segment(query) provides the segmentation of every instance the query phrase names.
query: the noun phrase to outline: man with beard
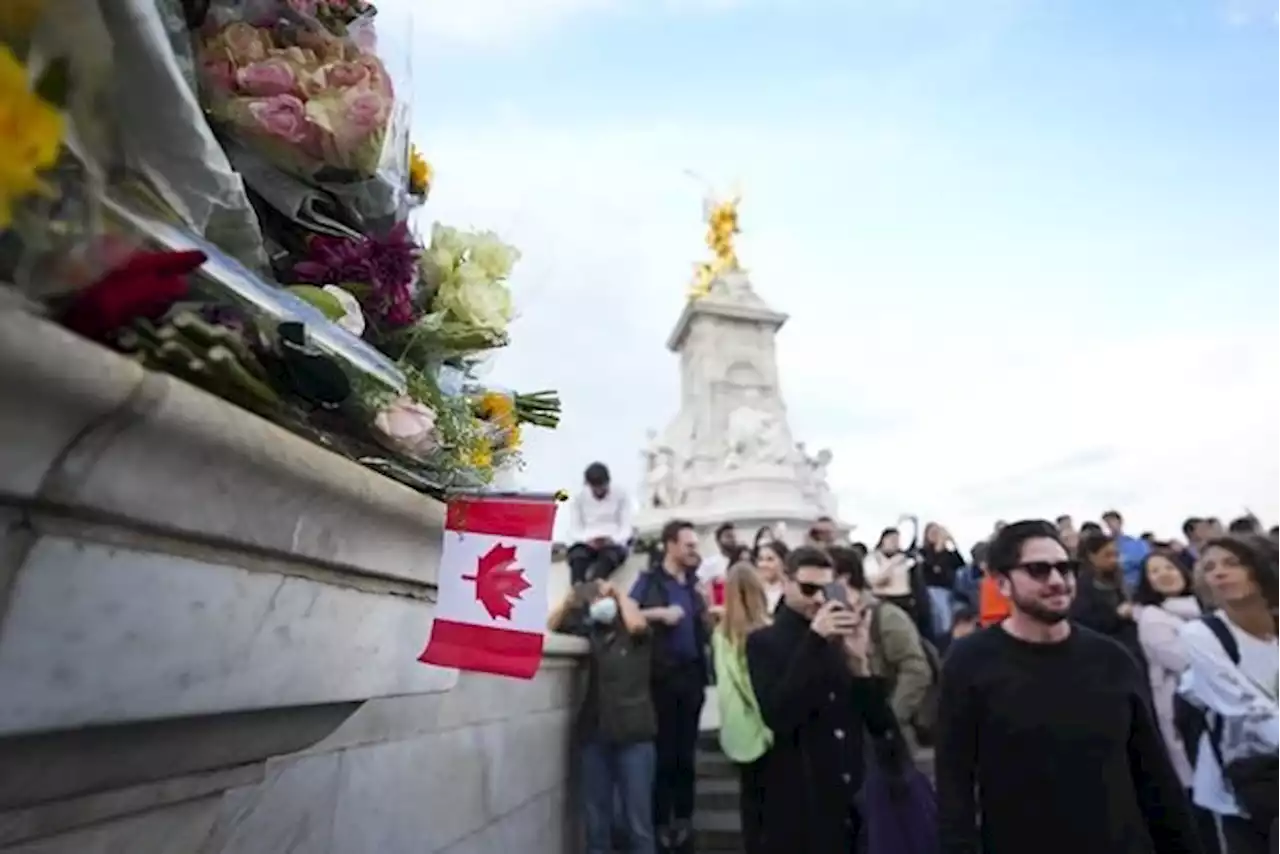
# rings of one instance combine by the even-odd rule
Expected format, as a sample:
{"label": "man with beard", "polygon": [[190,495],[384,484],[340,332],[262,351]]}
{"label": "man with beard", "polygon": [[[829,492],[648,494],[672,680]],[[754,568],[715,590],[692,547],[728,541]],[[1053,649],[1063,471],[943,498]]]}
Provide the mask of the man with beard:
{"label": "man with beard", "polygon": [[1129,653],[1111,640],[1067,620],[1076,587],[1077,562],[1069,558],[1056,527],[1045,520],[1010,523],[992,541],[986,560],[1012,610],[1004,621],[956,643],[943,667],[935,760],[943,854],[1177,854],[1200,851],[1188,802],[1166,754],[1146,699],[1145,677]]}

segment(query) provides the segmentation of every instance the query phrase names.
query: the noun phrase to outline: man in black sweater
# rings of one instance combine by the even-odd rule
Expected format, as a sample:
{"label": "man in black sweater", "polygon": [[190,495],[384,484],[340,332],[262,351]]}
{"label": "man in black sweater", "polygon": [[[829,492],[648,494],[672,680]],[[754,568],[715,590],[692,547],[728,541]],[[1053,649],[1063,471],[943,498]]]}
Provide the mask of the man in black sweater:
{"label": "man in black sweater", "polygon": [[815,547],[800,547],[787,556],[784,600],[777,610],[773,624],[747,635],[746,654],[750,677],[764,720],[774,735],[773,745],[761,760],[762,851],[772,854],[846,854],[854,850],[861,820],[854,805],[864,772],[863,729],[871,733],[881,764],[906,761],[883,681],[870,676],[870,617],[867,609],[827,600],[828,595],[845,598],[834,585],[834,568],[830,557]]}
{"label": "man in black sweater", "polygon": [[1011,608],[1010,618],[956,643],[943,667],[935,760],[943,854],[1187,854],[1200,852],[1189,805],[1168,759],[1147,702],[1146,678],[1130,655],[1114,641],[1067,621],[1075,590],[1077,563],[1070,559],[1055,527],[1046,521],[1022,521],[1003,528],[991,544],[986,560]]}

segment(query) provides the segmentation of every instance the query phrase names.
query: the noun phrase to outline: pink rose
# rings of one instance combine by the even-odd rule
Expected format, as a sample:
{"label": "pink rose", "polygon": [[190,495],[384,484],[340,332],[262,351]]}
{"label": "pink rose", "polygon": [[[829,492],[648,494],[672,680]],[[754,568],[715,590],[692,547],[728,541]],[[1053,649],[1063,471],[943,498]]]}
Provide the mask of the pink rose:
{"label": "pink rose", "polygon": [[355,90],[347,93],[343,99],[345,111],[344,132],[339,135],[346,139],[362,139],[385,128],[389,112],[390,102],[382,95],[376,92]]}
{"label": "pink rose", "polygon": [[259,131],[282,141],[297,145],[307,142],[311,132],[306,116],[306,109],[301,99],[288,93],[265,98],[247,100],[247,109]]}
{"label": "pink rose", "polygon": [[383,444],[416,458],[424,458],[438,447],[436,429],[436,415],[431,409],[407,396],[402,396],[389,404],[377,414],[373,425]]}
{"label": "pink rose", "polygon": [[266,97],[296,93],[298,89],[298,80],[293,68],[288,62],[282,59],[272,58],[245,66],[236,72],[236,82],[239,89],[243,94],[260,97]]}
{"label": "pink rose", "polygon": [[389,99],[395,95],[390,77],[381,61],[375,56],[368,54],[361,54],[354,61],[365,69],[372,84]]}

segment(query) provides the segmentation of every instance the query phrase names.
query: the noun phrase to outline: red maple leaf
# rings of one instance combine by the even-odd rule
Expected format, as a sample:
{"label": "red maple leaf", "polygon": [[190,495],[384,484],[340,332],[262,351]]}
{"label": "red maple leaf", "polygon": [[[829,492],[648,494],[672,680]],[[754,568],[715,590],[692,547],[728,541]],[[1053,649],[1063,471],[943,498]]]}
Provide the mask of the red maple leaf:
{"label": "red maple leaf", "polygon": [[476,600],[480,602],[492,618],[502,618],[510,620],[513,611],[512,600],[522,599],[522,594],[531,587],[524,575],[524,570],[515,567],[516,548],[499,544],[490,549],[487,553],[478,559],[476,575],[462,575],[462,580],[475,582]]}

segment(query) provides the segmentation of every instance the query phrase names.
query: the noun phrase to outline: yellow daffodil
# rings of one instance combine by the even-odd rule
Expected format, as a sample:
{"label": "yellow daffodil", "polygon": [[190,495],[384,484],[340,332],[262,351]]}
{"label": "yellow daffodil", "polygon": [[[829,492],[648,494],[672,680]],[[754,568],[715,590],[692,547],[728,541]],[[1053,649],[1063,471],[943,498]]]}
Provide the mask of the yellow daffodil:
{"label": "yellow daffodil", "polygon": [[64,123],[61,112],[32,92],[29,85],[27,70],[7,46],[0,45],[0,231],[11,225],[15,203],[28,195],[49,190],[39,177],[39,173],[55,164],[61,145]]}
{"label": "yellow daffodil", "polygon": [[483,394],[480,400],[479,407],[482,417],[505,428],[513,427],[515,423],[515,407],[513,399],[508,395],[493,391],[488,391]]}
{"label": "yellow daffodil", "polygon": [[486,440],[480,439],[475,444],[471,450],[468,460],[471,466],[483,472],[488,470],[492,467],[493,461],[493,454],[492,449]]}
{"label": "yellow daffodil", "polygon": [[409,177],[410,190],[414,195],[425,196],[429,193],[433,174],[431,166],[416,146],[412,146],[410,154]]}

